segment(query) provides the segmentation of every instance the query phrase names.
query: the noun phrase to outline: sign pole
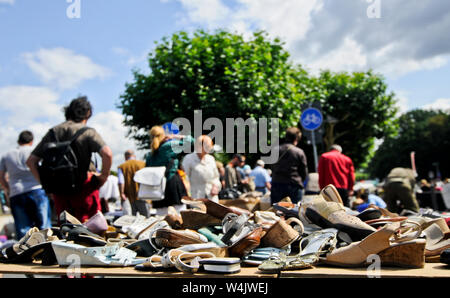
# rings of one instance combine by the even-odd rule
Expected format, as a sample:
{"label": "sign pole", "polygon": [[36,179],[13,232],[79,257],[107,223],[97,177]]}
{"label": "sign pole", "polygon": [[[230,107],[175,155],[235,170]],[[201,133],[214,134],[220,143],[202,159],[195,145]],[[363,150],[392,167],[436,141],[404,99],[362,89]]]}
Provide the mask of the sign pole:
{"label": "sign pole", "polygon": [[317,130],[322,124],[323,120],[323,116],[320,110],[316,108],[312,108],[310,104],[310,107],[308,108],[302,113],[301,118],[301,124],[303,128],[309,131],[311,131],[311,136],[314,154],[314,162],[315,170],[317,173],[318,169],[318,156],[317,152],[316,141],[315,130]]}
{"label": "sign pole", "polygon": [[313,148],[314,156],[314,163],[316,172],[318,172],[318,157],[316,144],[315,135],[315,131],[313,131],[315,130],[311,131],[312,137]]}

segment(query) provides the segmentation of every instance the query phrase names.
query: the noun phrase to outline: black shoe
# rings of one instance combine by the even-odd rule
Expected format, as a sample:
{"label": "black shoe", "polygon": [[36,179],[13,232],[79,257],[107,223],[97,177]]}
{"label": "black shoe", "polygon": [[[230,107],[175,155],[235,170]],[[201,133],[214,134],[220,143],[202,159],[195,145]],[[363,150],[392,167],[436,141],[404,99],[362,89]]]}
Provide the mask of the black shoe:
{"label": "black shoe", "polygon": [[447,249],[443,251],[440,256],[440,262],[443,263],[444,263],[450,266],[450,249]]}

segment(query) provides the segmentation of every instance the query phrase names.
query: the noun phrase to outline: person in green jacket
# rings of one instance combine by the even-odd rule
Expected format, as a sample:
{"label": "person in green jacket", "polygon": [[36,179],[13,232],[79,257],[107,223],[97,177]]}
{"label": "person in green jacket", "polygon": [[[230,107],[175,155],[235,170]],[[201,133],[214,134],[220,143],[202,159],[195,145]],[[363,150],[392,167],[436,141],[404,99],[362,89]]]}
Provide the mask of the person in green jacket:
{"label": "person in green jacket", "polygon": [[191,136],[177,135],[166,135],[164,129],[160,126],[155,126],[150,129],[151,145],[151,151],[146,158],[146,167],[155,167],[166,166],[166,173],[165,175],[167,180],[164,199],[160,201],[153,201],[152,204],[153,208],[160,209],[164,209],[170,206],[174,206],[178,210],[184,209],[181,200],[183,196],[187,196],[187,191],[183,182],[178,172],[180,163],[180,156],[183,152],[182,148],[185,146],[190,146],[194,141]]}

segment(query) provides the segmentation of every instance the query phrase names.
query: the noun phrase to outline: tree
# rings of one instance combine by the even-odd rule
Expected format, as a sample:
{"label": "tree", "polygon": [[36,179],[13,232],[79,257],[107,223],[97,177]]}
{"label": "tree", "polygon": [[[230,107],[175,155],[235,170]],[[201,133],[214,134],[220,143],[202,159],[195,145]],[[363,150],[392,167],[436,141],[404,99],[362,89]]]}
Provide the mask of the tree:
{"label": "tree", "polygon": [[[328,151],[331,145],[338,143],[344,148],[344,153],[352,158],[356,168],[362,166],[368,160],[375,138],[379,139],[393,134],[396,128],[395,117],[397,110],[395,106],[395,95],[387,92],[387,87],[383,77],[370,71],[349,73],[344,72],[334,73],[330,71],[323,71],[314,80],[307,90],[306,101],[317,101],[321,104],[325,120],[323,142],[324,142],[323,151]],[[331,117],[337,121],[326,121]]]}
{"label": "tree", "polygon": [[219,30],[211,34],[199,29],[191,37],[185,32],[181,31],[163,39],[149,56],[150,74],[144,74],[134,70],[134,82],[126,84],[126,90],[121,96],[120,108],[125,116],[125,123],[130,129],[130,135],[139,142],[142,148],[147,148],[149,140],[147,132],[152,126],[170,122],[179,117],[184,117],[194,122],[194,110],[201,110],[203,118],[215,117],[225,122],[226,118],[261,119],[280,118],[280,131],[288,127],[297,125],[301,112],[300,107],[304,97],[304,90],[309,82],[308,74],[300,66],[294,67],[289,61],[289,53],[283,49],[283,43],[278,39],[270,40],[265,32],[257,32],[247,41],[243,36]]}
{"label": "tree", "polygon": [[415,156],[416,166],[419,178],[428,178],[428,173],[432,170],[437,177],[437,166],[443,179],[445,177],[450,177],[450,158],[448,153],[450,149],[450,112],[417,109],[409,112],[399,117],[399,129],[397,135],[385,139],[383,143],[377,151],[370,164],[369,169],[372,176],[382,179],[385,178],[391,169],[395,167],[406,167],[411,168],[411,161],[410,156],[411,152],[415,152]]}

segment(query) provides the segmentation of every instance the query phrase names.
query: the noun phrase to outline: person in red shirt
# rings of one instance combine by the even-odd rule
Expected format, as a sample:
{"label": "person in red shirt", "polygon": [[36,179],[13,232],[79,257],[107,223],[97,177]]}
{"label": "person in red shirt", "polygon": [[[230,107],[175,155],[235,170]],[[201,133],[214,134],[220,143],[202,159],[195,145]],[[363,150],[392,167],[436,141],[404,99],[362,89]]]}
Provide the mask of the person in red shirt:
{"label": "person in red shirt", "polygon": [[351,158],[343,154],[342,153],[342,147],[336,144],[331,146],[331,150],[321,155],[318,165],[319,183],[320,189],[321,189],[330,184],[334,185],[338,191],[343,201],[345,206],[349,207],[349,198],[353,193],[353,188],[355,181],[354,166]]}

